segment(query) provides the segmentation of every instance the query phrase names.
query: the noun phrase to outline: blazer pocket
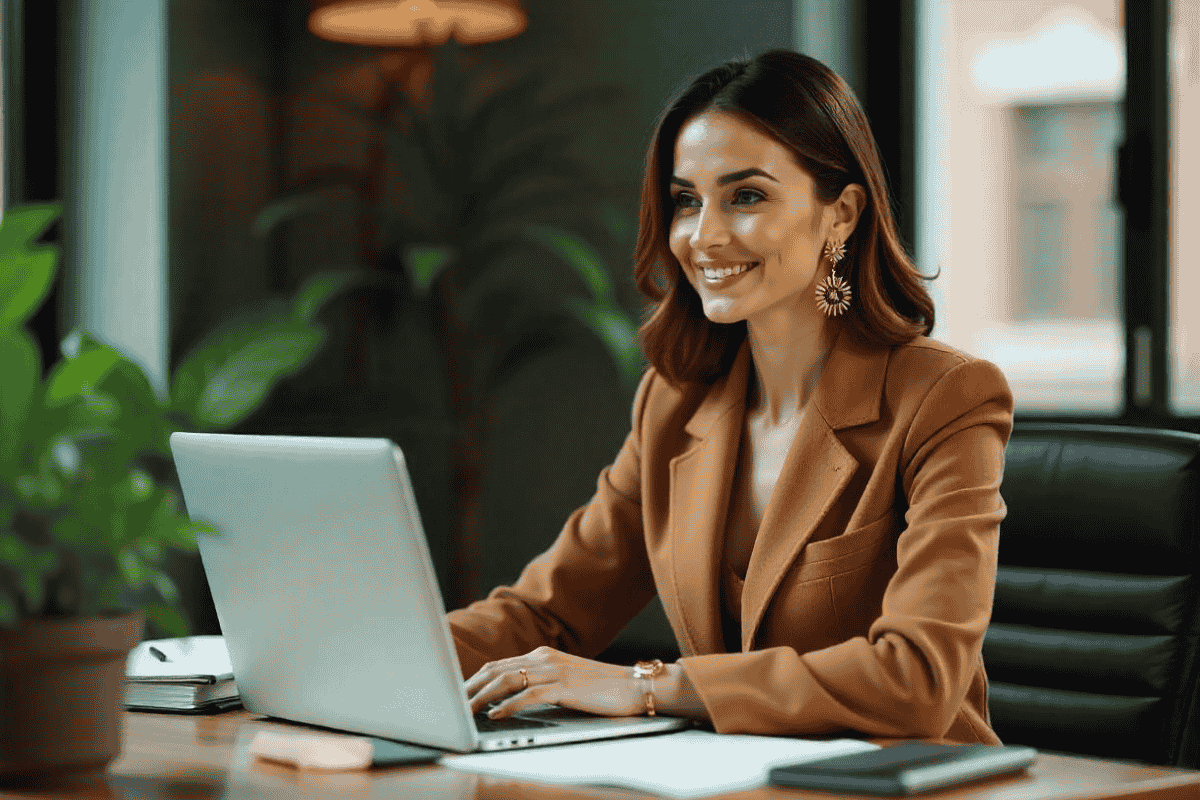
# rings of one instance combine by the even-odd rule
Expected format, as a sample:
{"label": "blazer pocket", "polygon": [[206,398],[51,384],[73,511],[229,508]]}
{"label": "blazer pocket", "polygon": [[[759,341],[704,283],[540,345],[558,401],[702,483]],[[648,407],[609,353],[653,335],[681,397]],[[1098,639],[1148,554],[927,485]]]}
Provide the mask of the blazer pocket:
{"label": "blazer pocket", "polygon": [[874,522],[831,538],[809,543],[803,548],[797,563],[797,580],[802,582],[841,575],[869,566],[882,556],[894,537],[893,513],[889,513]]}

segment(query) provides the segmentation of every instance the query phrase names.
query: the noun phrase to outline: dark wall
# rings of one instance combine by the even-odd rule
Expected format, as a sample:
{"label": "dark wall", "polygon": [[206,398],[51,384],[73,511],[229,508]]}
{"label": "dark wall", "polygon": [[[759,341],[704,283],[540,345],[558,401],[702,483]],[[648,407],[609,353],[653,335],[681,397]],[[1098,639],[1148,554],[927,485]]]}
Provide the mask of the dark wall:
{"label": "dark wall", "polygon": [[[325,42],[304,29],[308,0],[277,4],[236,0],[180,0],[170,5],[171,173],[170,177],[172,354],[177,357],[205,331],[241,305],[261,303],[274,293],[291,292],[312,272],[353,261],[356,234],[349,214],[316,214],[285,225],[274,237],[258,239],[249,232],[254,213],[269,198],[323,167],[362,165],[369,129],[329,102],[330,94],[370,102],[373,70],[386,51]],[[513,40],[470,48],[470,58],[517,72],[536,67],[550,69],[557,91],[612,82],[625,88],[624,100],[591,116],[572,150],[615,188],[609,195],[629,222],[634,222],[644,152],[651,128],[667,97],[695,74],[723,60],[793,43],[791,0],[738,4],[715,0],[616,0],[606,3],[527,0],[529,28]],[[591,498],[599,470],[612,461],[629,428],[631,389],[622,385],[603,347],[583,334],[526,366],[500,393],[487,468],[480,591],[515,579],[526,562],[552,542],[570,512]],[[428,344],[413,336],[393,338],[373,356],[373,368],[401,387],[390,392],[353,391],[346,388],[347,312],[335,305],[325,317],[333,337],[321,357],[306,372],[287,382],[246,427],[261,432],[391,436],[405,451],[442,589],[449,585],[447,437],[412,415],[422,393],[440,391]],[[605,251],[618,283],[618,296],[634,314],[642,308],[631,278],[631,243]],[[652,607],[628,633],[633,642],[670,636],[660,609]],[[210,626],[200,590],[192,586],[198,627]]]}

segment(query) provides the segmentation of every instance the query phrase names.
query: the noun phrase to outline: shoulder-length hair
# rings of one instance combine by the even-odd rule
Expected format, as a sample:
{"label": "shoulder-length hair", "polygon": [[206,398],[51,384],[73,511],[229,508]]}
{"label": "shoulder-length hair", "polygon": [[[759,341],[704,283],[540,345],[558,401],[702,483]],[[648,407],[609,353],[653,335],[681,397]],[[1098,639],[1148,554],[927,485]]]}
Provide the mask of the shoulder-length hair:
{"label": "shoulder-length hair", "polygon": [[639,290],[655,303],[637,335],[649,363],[672,384],[711,383],[728,370],[746,335],[746,323],[716,324],[706,319],[699,299],[669,247],[668,237],[673,211],[668,183],[674,168],[674,148],[679,131],[690,118],[707,110],[721,110],[761,129],[793,152],[800,166],[813,178],[818,199],[827,204],[836,200],[849,183],[863,185],[867,200],[853,235],[847,240],[843,278],[849,282],[854,300],[845,322],[865,342],[892,347],[933,331],[935,306],[915,265],[901,243],[892,214],[881,159],[866,116],[850,87],[833,71],[812,57],[776,48],[747,61],[729,61],[699,76],[671,102],[660,116],[648,146],[641,194],[634,278]]}

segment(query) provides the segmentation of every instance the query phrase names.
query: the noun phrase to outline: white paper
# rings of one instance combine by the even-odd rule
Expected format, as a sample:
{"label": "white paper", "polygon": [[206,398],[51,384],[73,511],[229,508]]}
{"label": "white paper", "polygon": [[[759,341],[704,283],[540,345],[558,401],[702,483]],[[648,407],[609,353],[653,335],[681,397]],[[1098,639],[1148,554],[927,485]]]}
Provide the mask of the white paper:
{"label": "white paper", "polygon": [[[232,677],[232,667],[223,636],[216,635],[186,637],[143,641],[129,652],[126,664],[126,676],[132,678],[166,678],[186,676],[199,676]],[[171,660],[163,662],[149,652],[152,645]]]}
{"label": "white paper", "polygon": [[439,762],[447,767],[516,779],[565,784],[583,784],[617,786],[682,798],[691,798],[749,789],[765,785],[769,768],[838,755],[877,749],[877,745],[855,739],[816,741],[795,738],[743,735],[722,735],[698,730],[595,742],[443,757]]}

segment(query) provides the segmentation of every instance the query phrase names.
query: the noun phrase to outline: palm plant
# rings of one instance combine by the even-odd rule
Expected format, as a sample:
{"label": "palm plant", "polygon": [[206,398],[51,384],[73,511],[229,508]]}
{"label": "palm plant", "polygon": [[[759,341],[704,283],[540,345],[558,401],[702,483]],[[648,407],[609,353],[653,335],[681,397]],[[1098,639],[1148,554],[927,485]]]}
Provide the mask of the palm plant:
{"label": "palm plant", "polygon": [[[486,450],[496,391],[529,360],[582,329],[604,343],[624,384],[632,388],[642,368],[632,317],[618,303],[605,261],[584,237],[563,227],[564,220],[597,223],[628,246],[630,228],[608,201],[595,201],[605,191],[589,170],[568,153],[582,113],[620,96],[612,85],[587,89],[542,102],[548,77],[539,71],[504,82],[462,66],[459,46],[451,41],[437,50],[427,97],[410,96],[403,74],[381,74],[385,95],[374,110],[339,103],[348,113],[369,123],[384,147],[365,175],[322,182],[311,180],[264,208],[255,224],[261,234],[296,216],[333,206],[350,207],[359,217],[359,267],[389,293],[393,311],[423,328],[435,346],[444,378],[452,441],[451,542],[456,569],[451,599],[459,607],[473,600],[477,586]],[[385,188],[382,176],[389,164],[401,174],[397,185]],[[366,325],[354,330],[354,347],[367,348]],[[351,363],[367,361],[360,350]]]}

